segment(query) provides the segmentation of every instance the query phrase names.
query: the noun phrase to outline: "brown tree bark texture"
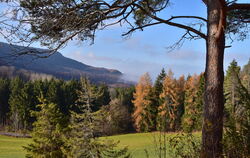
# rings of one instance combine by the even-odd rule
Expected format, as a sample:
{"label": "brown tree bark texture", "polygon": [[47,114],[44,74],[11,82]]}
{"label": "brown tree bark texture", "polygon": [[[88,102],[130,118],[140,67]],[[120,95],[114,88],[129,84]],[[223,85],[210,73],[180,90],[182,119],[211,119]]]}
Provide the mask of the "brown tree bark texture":
{"label": "brown tree bark texture", "polygon": [[223,130],[223,118],[224,102],[223,87],[224,77],[223,66],[225,43],[225,34],[224,30],[226,22],[225,17],[226,13],[224,7],[219,0],[208,0],[207,3],[208,20],[208,24],[207,28],[208,30],[207,43],[206,67],[205,74],[205,79],[204,110],[204,116],[202,134],[202,149],[201,158],[217,158],[222,157],[222,143],[221,145]]}

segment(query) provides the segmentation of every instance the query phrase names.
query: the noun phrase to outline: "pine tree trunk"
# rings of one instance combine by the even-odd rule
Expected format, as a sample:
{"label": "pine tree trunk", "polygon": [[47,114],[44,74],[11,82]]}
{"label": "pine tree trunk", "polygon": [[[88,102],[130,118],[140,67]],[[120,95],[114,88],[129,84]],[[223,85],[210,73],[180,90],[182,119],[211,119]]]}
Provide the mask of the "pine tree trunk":
{"label": "pine tree trunk", "polygon": [[224,27],[225,29],[225,15],[226,13],[224,7],[220,2],[220,0],[207,0],[208,16],[208,27],[207,46],[206,67],[205,74],[205,78],[204,111],[204,116],[202,134],[202,149],[201,158],[220,158],[222,154],[222,143],[221,145],[223,130],[223,115],[224,105],[223,84],[224,80],[223,63],[224,58],[225,38]]}

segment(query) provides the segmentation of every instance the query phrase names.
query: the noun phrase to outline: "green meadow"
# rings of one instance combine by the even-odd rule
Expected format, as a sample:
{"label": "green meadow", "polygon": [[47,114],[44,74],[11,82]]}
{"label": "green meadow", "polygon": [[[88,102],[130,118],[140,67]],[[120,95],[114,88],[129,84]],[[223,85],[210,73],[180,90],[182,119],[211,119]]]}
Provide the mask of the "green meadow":
{"label": "green meadow", "polygon": [[155,137],[157,136],[156,133],[137,133],[135,134],[129,134],[113,136],[105,138],[106,139],[111,139],[115,141],[119,141],[119,143],[118,147],[128,147],[129,151],[133,157],[134,158],[145,158],[146,156],[146,150],[149,154],[150,158],[154,158],[156,157],[155,152],[154,140],[158,138]]}
{"label": "green meadow", "polygon": [[27,145],[32,140],[29,138],[17,138],[13,137],[3,136],[0,135],[0,158],[24,158],[25,156],[25,151],[23,150],[23,146]]}
{"label": "green meadow", "polygon": [[[133,158],[144,158],[146,157],[146,153],[147,151],[149,157],[152,158],[158,157],[156,155],[156,148],[155,143],[158,139],[159,134],[155,133],[137,133],[133,134],[129,134],[106,137],[101,138],[110,140],[111,139],[115,141],[119,141],[118,147],[128,147],[129,150]],[[26,152],[21,148],[31,142],[31,138],[17,138],[13,137],[3,136],[0,135],[0,158],[24,158]],[[177,134],[167,134],[167,137],[173,136]],[[198,134],[194,134],[196,135],[200,135],[199,132]]]}

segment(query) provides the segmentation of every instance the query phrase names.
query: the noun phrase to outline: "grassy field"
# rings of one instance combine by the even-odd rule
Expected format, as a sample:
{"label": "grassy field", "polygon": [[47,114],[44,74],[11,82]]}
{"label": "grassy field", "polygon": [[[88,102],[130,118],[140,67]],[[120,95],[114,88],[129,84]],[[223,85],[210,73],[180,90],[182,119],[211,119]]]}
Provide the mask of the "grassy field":
{"label": "grassy field", "polygon": [[24,158],[25,156],[25,152],[22,147],[23,146],[27,145],[32,140],[29,138],[18,138],[3,136],[0,135],[0,158]]}
{"label": "grassy field", "polygon": [[134,158],[144,158],[146,157],[145,152],[145,150],[147,150],[149,154],[150,158],[155,158],[154,141],[154,137],[157,135],[154,133],[137,133],[135,134],[130,134],[114,136],[106,138],[107,139],[111,139],[115,141],[119,141],[120,142],[118,146],[119,147],[128,147],[129,150],[133,157]]}
{"label": "grassy field", "polygon": [[[128,147],[129,150],[134,158],[145,158],[145,150],[147,150],[150,158],[154,158],[156,157],[155,153],[155,148],[154,141],[156,137],[157,139],[157,134],[155,133],[135,133],[137,134],[132,134],[120,135],[103,138],[104,139],[111,139],[115,141],[119,141],[120,142],[118,147]],[[24,158],[25,156],[25,152],[22,147],[26,145],[31,142],[31,138],[15,138],[11,137],[3,136],[0,135],[0,158]],[[172,136],[175,134],[168,134],[168,136]]]}

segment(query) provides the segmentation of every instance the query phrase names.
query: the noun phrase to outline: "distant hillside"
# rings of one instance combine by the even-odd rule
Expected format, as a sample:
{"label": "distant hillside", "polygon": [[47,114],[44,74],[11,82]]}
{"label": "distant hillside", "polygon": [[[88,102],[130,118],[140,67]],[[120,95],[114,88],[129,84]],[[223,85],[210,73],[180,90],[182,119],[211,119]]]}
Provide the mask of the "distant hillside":
{"label": "distant hillside", "polygon": [[116,70],[103,68],[93,67],[74,60],[65,57],[59,52],[54,54],[47,58],[38,58],[34,56],[28,55],[24,55],[16,57],[17,56],[13,55],[21,52],[34,51],[45,52],[49,50],[33,48],[28,48],[20,46],[15,46],[0,42],[0,75],[7,77],[20,76],[25,77],[29,79],[48,78],[54,77],[67,80],[70,79],[78,79],[82,76],[86,76],[93,82],[98,83],[117,84],[121,84],[121,78],[122,74],[120,71]]}

